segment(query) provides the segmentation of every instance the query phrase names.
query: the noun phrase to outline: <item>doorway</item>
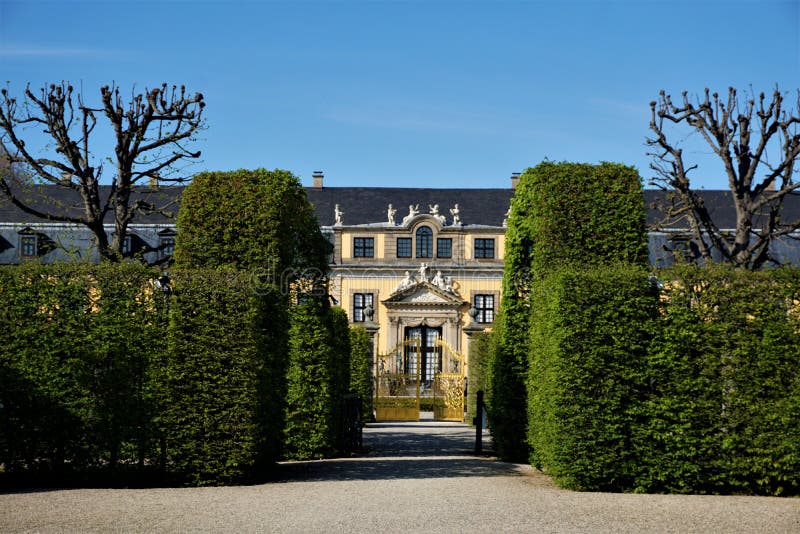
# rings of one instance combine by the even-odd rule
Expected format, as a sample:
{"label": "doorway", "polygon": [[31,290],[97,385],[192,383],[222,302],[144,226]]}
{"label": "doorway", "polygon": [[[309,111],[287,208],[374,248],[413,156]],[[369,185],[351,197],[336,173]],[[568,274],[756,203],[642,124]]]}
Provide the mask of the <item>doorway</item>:
{"label": "doorway", "polygon": [[442,328],[422,325],[415,327],[405,327],[405,340],[414,342],[405,344],[405,373],[415,377],[419,371],[419,380],[423,391],[431,388],[436,373],[442,372],[441,347],[436,343],[442,338]]}

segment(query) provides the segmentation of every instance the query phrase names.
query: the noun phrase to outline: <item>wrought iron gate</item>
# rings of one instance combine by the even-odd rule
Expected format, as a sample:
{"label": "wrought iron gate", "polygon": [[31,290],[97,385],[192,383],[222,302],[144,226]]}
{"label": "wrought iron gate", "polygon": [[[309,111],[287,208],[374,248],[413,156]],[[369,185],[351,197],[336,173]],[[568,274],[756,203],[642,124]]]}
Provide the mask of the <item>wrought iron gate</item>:
{"label": "wrought iron gate", "polygon": [[380,421],[395,420],[419,420],[421,390],[420,385],[420,341],[416,339],[410,339],[399,344],[389,353],[378,357],[376,377],[375,400],[376,419]]}
{"label": "wrought iron gate", "polygon": [[444,370],[450,372],[440,372],[435,374],[433,388],[433,412],[435,420],[464,422],[464,409],[465,377],[463,356],[443,340],[438,340],[437,344],[442,350],[444,365]]}
{"label": "wrought iron gate", "polygon": [[[441,338],[435,341],[437,362],[433,366],[436,370],[428,381],[423,379],[423,357],[426,353],[419,338],[412,338],[400,343],[390,353],[378,356],[376,374],[375,403],[376,419],[384,421],[403,420],[419,420],[421,411],[432,411],[435,420],[450,421],[464,421],[464,396],[465,378],[463,357]],[[429,351],[426,358],[433,356]]]}

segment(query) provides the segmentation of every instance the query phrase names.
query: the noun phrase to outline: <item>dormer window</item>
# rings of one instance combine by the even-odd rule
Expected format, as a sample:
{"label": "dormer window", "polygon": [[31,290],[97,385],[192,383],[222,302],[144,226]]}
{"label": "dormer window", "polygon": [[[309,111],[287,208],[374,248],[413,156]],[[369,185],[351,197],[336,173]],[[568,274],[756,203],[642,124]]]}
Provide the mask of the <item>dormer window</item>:
{"label": "dormer window", "polygon": [[162,257],[170,257],[174,254],[175,238],[173,237],[162,237],[161,240]]}
{"label": "dormer window", "polygon": [[131,254],[132,248],[132,235],[126,235],[123,240],[122,244],[121,249],[123,256],[127,256]]}
{"label": "dormer window", "polygon": [[174,230],[170,229],[166,229],[159,232],[159,243],[160,257],[163,259],[171,258],[174,254],[175,240],[176,234]]}
{"label": "dormer window", "polygon": [[20,257],[24,259],[36,258],[38,255],[38,237],[34,234],[29,235],[20,235]]}
{"label": "dormer window", "polygon": [[19,232],[19,256],[21,260],[32,259],[37,258],[49,252],[55,247],[55,243],[45,234],[34,230],[31,228],[25,228]]}

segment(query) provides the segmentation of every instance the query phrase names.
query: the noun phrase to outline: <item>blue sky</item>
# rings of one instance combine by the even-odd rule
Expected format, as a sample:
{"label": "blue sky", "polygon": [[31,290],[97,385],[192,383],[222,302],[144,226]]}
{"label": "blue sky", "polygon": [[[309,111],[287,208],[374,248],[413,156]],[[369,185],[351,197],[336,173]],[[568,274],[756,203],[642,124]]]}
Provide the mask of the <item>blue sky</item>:
{"label": "blue sky", "polygon": [[[202,161],[192,166],[190,172],[260,167],[289,169],[310,185],[312,171],[324,170],[328,186],[508,187],[510,175],[546,159],[593,162],[614,161],[636,166],[646,181],[651,175],[644,139],[648,135],[649,105],[662,88],[672,93],[700,94],[705,86],[724,93],[728,86],[769,92],[776,86],[793,94],[800,86],[800,2],[763,0],[633,1],[434,1],[430,2],[266,1],[58,2],[0,0],[0,73],[12,93],[21,94],[25,86],[68,80],[84,90],[88,102],[99,102],[99,86],[114,82],[126,91],[166,83],[182,84],[205,95],[207,127],[194,147],[203,151]],[[685,130],[676,133],[702,165],[695,175],[697,187],[725,188],[718,166]]]}

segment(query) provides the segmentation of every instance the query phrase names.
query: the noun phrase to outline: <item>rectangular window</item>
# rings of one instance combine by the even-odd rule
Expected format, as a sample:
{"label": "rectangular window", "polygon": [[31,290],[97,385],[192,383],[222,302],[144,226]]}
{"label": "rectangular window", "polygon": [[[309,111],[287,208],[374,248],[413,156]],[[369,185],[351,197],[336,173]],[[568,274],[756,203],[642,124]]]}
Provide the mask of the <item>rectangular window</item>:
{"label": "rectangular window", "polygon": [[437,258],[452,258],[452,238],[437,238]]}
{"label": "rectangular window", "polygon": [[476,259],[485,258],[495,258],[495,248],[494,250],[495,240],[493,239],[486,239],[476,238],[474,241],[474,256]]}
{"label": "rectangular window", "polygon": [[362,322],[366,321],[365,311],[368,306],[373,307],[373,293],[355,293],[353,297],[353,322]]}
{"label": "rectangular window", "polygon": [[397,238],[397,258],[410,258],[412,251],[412,238]]}
{"label": "rectangular window", "polygon": [[174,254],[175,238],[173,237],[162,237],[160,241],[161,245],[162,253],[161,251],[162,257],[170,257]]}
{"label": "rectangular window", "polygon": [[356,237],[354,240],[354,257],[366,257],[370,258],[374,256],[374,238],[360,237],[362,238]]}
{"label": "rectangular window", "polygon": [[20,237],[20,256],[23,258],[33,258],[37,256],[37,235],[24,235]]}
{"label": "rectangular window", "polygon": [[474,320],[479,323],[492,323],[494,319],[494,295],[488,294],[477,294],[474,299],[474,307],[477,312]]}

